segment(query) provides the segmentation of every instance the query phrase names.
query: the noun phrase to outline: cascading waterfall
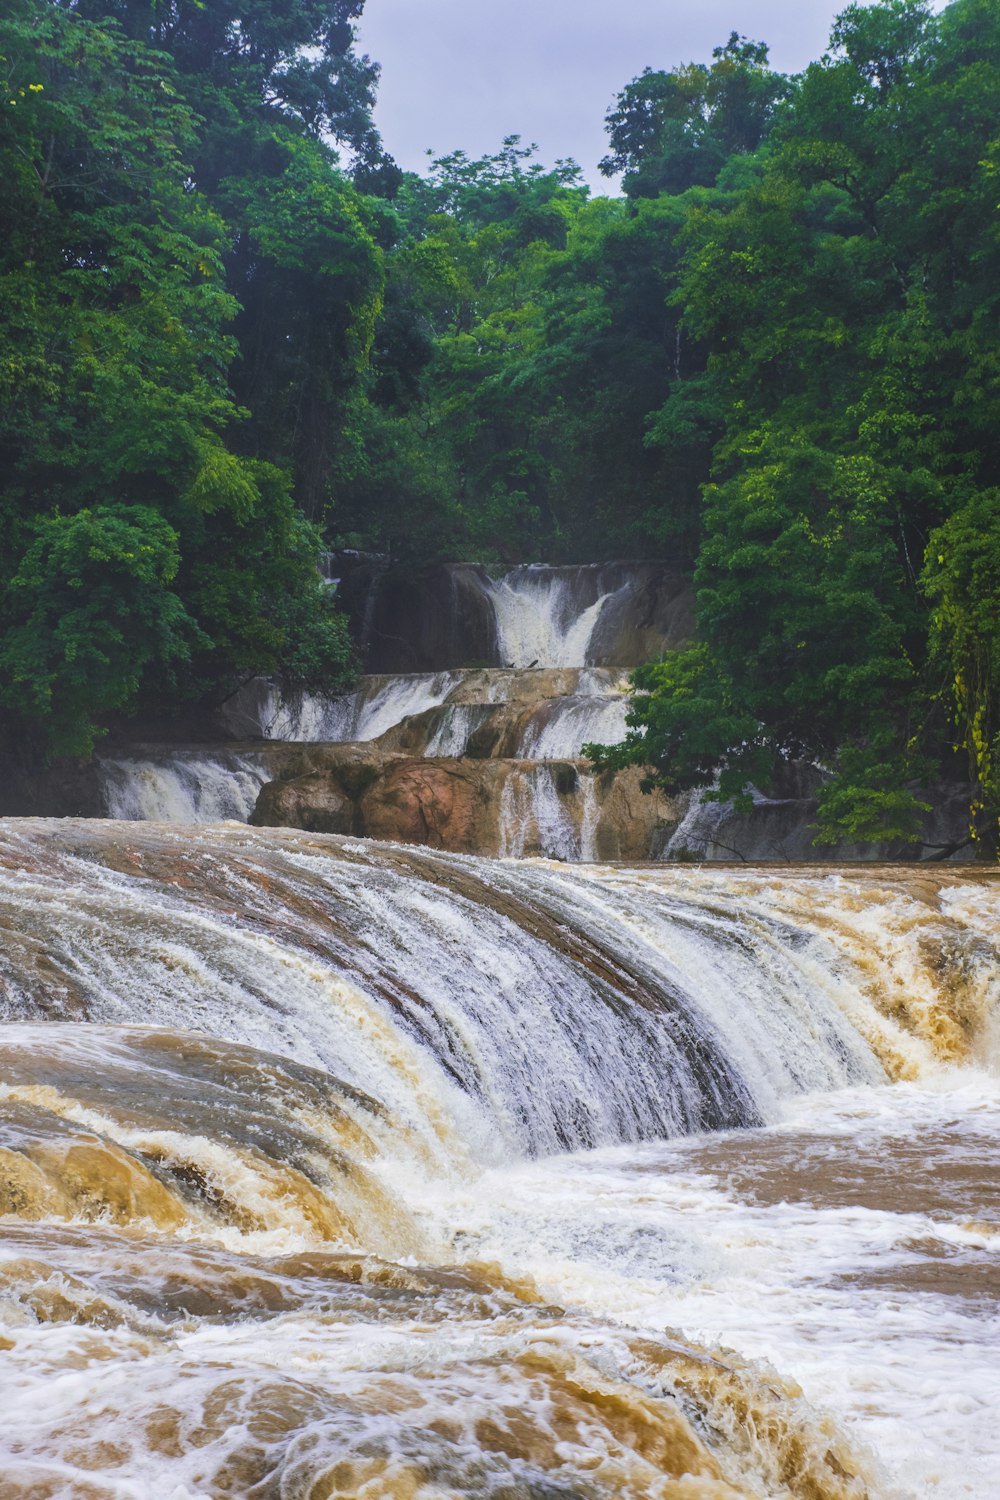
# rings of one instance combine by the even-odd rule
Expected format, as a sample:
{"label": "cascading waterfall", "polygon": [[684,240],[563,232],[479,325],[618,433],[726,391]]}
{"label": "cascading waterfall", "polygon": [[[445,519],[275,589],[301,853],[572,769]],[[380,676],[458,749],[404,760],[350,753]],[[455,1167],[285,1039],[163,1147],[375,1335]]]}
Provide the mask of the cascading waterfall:
{"label": "cascading waterfall", "polygon": [[459,758],[467,753],[471,736],[489,716],[489,708],[484,705],[455,703],[447,705],[439,716],[436,726],[432,728],[426,744],[425,754],[429,757]]}
{"label": "cascading waterfall", "polygon": [[[524,1500],[892,1500],[901,1495],[989,1493],[989,1407],[997,1392],[988,1299],[934,1308],[942,1336],[933,1338],[923,1285],[981,1286],[1000,1226],[978,1184],[995,1171],[1000,1133],[997,883],[988,871],[737,871],[493,861],[288,831],[15,820],[0,825],[0,1353],[6,1378],[1,1495],[247,1497]],[[940,1366],[955,1397],[929,1417],[915,1396]],[[915,1142],[942,1164],[932,1183],[913,1169]]]}
{"label": "cascading waterfall", "polygon": [[[474,571],[463,581],[492,613],[498,663],[433,672],[369,675],[351,693],[331,698],[310,694],[283,694],[276,684],[259,679],[244,686],[221,708],[221,721],[236,738],[279,744],[367,746],[375,775],[387,769],[384,757],[403,755],[437,760],[494,759],[551,763],[547,773],[513,772],[494,800],[495,838],[485,846],[520,852],[527,848],[574,861],[594,855],[600,841],[596,836],[601,794],[593,783],[585,781],[586,808],[570,788],[572,779],[553,769],[556,764],[580,759],[585,743],[618,741],[626,732],[627,683],[622,669],[591,664],[605,653],[621,657],[651,578],[648,565],[615,564],[575,568],[521,567],[494,581]],[[100,762],[104,804],[110,817],[199,822],[251,818],[261,787],[272,778],[265,761],[253,761],[253,753],[200,748],[111,755]],[[533,832],[510,834],[511,818],[522,808],[530,810]],[[228,776],[237,780],[227,792],[223,784]]]}
{"label": "cascading waterfall", "polygon": [[569,771],[571,796],[559,790],[556,774],[549,765],[541,764],[514,769],[503,784],[499,811],[499,853],[501,857],[521,859],[528,853],[537,853],[551,859],[573,862],[592,860],[598,811],[594,777]]}
{"label": "cascading waterfall", "polygon": [[510,747],[514,759],[576,759],[587,741],[613,742],[625,733],[626,683],[621,674],[598,668],[518,672],[479,668],[410,676],[363,678],[355,692],[328,701],[308,694],[285,700],[273,683],[256,683],[239,697],[229,711],[229,722],[247,736],[286,742],[365,743],[380,739],[409,719],[426,719],[427,731],[419,752],[428,757],[460,757],[466,753],[473,733],[492,718],[512,718],[519,724],[517,739]]}
{"label": "cascading waterfall", "polygon": [[[228,733],[251,744],[114,750],[100,762],[106,821],[0,822],[0,1371],[4,1376],[0,1500],[839,1500],[967,1500],[994,1492],[1000,1226],[1000,889],[992,872],[937,867],[752,870],[634,863],[655,854],[718,850],[723,809],[642,796],[637,775],[599,776],[580,757],[583,744],[620,739],[629,702],[622,668],[684,638],[684,602],[653,568],[623,564],[447,576],[447,629],[414,628],[429,666],[459,661],[463,620],[494,663],[366,676],[342,698],[283,697],[271,682],[248,683],[223,709]],[[364,620],[388,652],[386,602],[371,595]]]}
{"label": "cascading waterfall", "polygon": [[599,698],[591,696],[556,700],[552,708],[544,708],[528,721],[519,749],[520,758],[535,760],[565,760],[578,758],[584,745],[590,743],[614,744],[623,739],[626,733],[627,698],[623,694]]}
{"label": "cascading waterfall", "polygon": [[459,672],[422,674],[366,677],[355,691],[332,699],[305,693],[285,698],[273,683],[257,682],[239,696],[230,709],[230,721],[236,731],[270,740],[312,742],[371,742],[410,716],[420,714],[445,702],[463,678]]}

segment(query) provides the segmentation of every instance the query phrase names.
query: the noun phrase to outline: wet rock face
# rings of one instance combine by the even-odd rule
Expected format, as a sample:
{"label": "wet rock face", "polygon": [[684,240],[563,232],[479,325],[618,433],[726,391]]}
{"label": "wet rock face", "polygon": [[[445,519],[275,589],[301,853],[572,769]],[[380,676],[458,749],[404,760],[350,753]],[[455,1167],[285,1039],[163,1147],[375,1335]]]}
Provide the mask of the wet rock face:
{"label": "wet rock face", "polygon": [[491,759],[407,757],[372,748],[361,758],[357,747],[346,747],[339,758],[333,746],[322,748],[322,768],[316,765],[317,747],[303,747],[314,767],[296,776],[286,748],[278,777],[263,786],[249,822],[260,827],[293,827],[317,833],[334,832],[455,852],[510,856],[538,855],[566,860],[646,860],[662,842],[662,827],[677,820],[677,809],[666,797],[641,793],[639,771],[630,770],[617,776],[595,776],[585,762],[538,762]]}
{"label": "wet rock face", "polygon": [[345,569],[338,596],[350,616],[355,637],[360,643],[367,673],[406,673],[448,670],[456,667],[499,664],[496,621],[489,593],[489,579],[484,569],[471,565],[440,566],[415,572],[370,562]]}
{"label": "wet rock face", "polygon": [[488,809],[491,799],[481,766],[460,761],[444,763],[419,759],[390,766],[363,797],[360,807],[361,825],[367,835],[379,839],[423,845],[459,852],[472,852],[481,847],[488,829],[480,829],[484,819],[476,815]]}
{"label": "wet rock face", "polygon": [[691,641],[695,634],[694,595],[689,577],[659,564],[629,565],[628,575],[624,573],[600,613],[588,646],[588,664],[631,669],[639,663],[654,659]]}
{"label": "wet rock face", "polygon": [[975,856],[968,825],[968,791],[965,785],[941,781],[930,784],[922,793],[931,807],[918,824],[914,841],[892,840],[876,843],[816,844],[818,824],[817,792],[822,785],[822,773],[812,764],[788,760],[781,765],[773,782],[763,790],[752,786],[750,809],[738,812],[732,803],[708,801],[697,793],[683,793],[675,802],[681,820],[674,825],[665,824],[653,857],[684,862],[806,863],[932,861],[966,861]]}
{"label": "wet rock face", "polygon": [[21,749],[0,749],[0,816],[81,817],[101,817],[104,812],[100,779],[95,762],[60,760],[49,766],[31,757]]}
{"label": "wet rock face", "polygon": [[284,826],[313,832],[347,834],[352,832],[355,816],[354,802],[332,774],[321,772],[313,772],[285,781],[271,781],[262,788],[251,820],[259,826]]}

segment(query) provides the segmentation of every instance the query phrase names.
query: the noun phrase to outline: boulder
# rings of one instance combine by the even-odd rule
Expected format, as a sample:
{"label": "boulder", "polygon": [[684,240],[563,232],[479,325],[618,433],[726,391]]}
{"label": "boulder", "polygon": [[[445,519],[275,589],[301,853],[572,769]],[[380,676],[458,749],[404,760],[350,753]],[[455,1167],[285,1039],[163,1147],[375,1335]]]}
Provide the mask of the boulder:
{"label": "boulder", "polygon": [[495,831],[481,828],[490,800],[481,765],[466,761],[445,762],[416,759],[403,761],[390,766],[365,793],[360,804],[360,821],[365,833],[373,838],[419,844],[459,852],[475,852],[497,844]]}
{"label": "boulder", "polygon": [[254,826],[298,828],[308,832],[348,834],[352,831],[355,813],[354,802],[334,776],[327,772],[317,771],[285,781],[271,781],[262,788],[250,821]]}

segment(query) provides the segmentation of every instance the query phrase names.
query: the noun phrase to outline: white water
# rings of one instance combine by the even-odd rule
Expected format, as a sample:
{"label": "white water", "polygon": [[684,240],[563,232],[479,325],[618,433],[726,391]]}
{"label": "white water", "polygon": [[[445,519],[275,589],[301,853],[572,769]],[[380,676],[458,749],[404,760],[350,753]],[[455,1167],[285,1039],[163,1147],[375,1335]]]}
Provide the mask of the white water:
{"label": "white water", "polygon": [[[336,858],[267,833],[212,830],[202,837],[157,833],[152,849],[198,860],[199,884],[191,889],[137,879],[78,857],[5,892],[0,914],[24,944],[48,943],[59,993],[80,993],[87,1017],[110,1025],[142,1020],[199,1029],[318,1065],[379,1098],[431,1145],[438,1120],[482,1157],[661,1135],[771,1115],[784,1092],[878,1076],[865,1048],[823,987],[777,965],[761,985],[732,942],[730,925],[710,922],[695,936],[665,920],[643,941],[602,909],[603,881],[593,895],[545,869],[464,863],[474,884],[465,895],[437,883],[438,869],[464,874],[463,862],[429,860],[416,880],[409,862],[397,871],[373,845]],[[561,934],[572,934],[579,902],[587,927],[604,920],[601,938],[623,972],[594,976],[574,957],[492,907],[484,876],[505,900],[551,903]],[[289,911],[276,935],[255,930],[278,900],[325,910],[330,930],[301,929]],[[712,994],[698,995],[702,967],[715,975],[718,995],[743,992],[743,1012],[724,1016]],[[23,1016],[24,985],[18,982],[0,1016]],[[330,956],[325,961],[312,950],[318,937]]]}
{"label": "white water", "polygon": [[562,760],[579,758],[584,745],[590,743],[614,744],[623,739],[627,730],[626,719],[628,700],[624,695],[605,698],[593,697],[560,699],[553,711],[538,714],[528,725],[519,750],[522,759]]}
{"label": "white water", "polygon": [[516,668],[547,667],[582,667],[588,664],[588,651],[603,609],[612,594],[606,592],[581,611],[574,588],[572,572],[546,568],[523,567],[514,570],[493,584],[490,591],[496,617],[501,663]]}
{"label": "white water", "polygon": [[[95,1153],[154,1195],[148,1152],[172,1152],[191,1223],[170,1229],[97,1214],[62,1229],[67,1209],[5,1223],[12,1249],[0,1252],[0,1360],[10,1356],[4,1480],[20,1496],[55,1464],[82,1500],[95,1476],[128,1500],[193,1500],[254,1493],[248,1474],[276,1474],[270,1493],[379,1497],[584,1495],[589,1500],[678,1500],[681,1495],[967,1500],[996,1488],[996,1256],[1000,1243],[1000,981],[997,884],[981,872],[629,869],[483,861],[285,832],[22,822],[0,824],[0,1015],[41,1023],[16,1039],[0,1026],[0,1112],[31,1167],[72,1186]],[[418,1224],[421,1257],[441,1263],[494,1261],[569,1310],[564,1314],[490,1280],[476,1288],[406,1265],[347,1274],[340,1291],[312,1255],[323,1241],[312,1184],[333,1181],[334,1147],[357,1153],[359,1125],[378,1154],[367,1172]],[[743,1421],[648,1360],[666,1336],[736,1348],[738,1377],[810,1427],[809,1453],[843,1452],[838,1422],[874,1480],[819,1488],[781,1481],[767,1413]],[[731,1488],[674,1489],[666,1444],[627,1454],[598,1418],[622,1398],[623,1382],[664,1416],[675,1388],[717,1450]],[[138,1020],[256,1044],[344,1079],[317,1110],[320,1076],[171,1036],[89,1030]],[[206,1317],[163,1310],[207,1278],[230,1311]],[[597,1393],[571,1423],[554,1370],[569,1358],[572,1390]],[[344,1464],[344,1489],[313,1488],[319,1461]],[[490,1421],[520,1423],[521,1438],[492,1448],[484,1434]],[[185,1413],[160,1441],[156,1412]],[[812,1418],[786,1384],[800,1381]],[[651,1406],[627,1430],[649,1431]]]}
{"label": "white water", "polygon": [[98,760],[107,817],[127,821],[163,821],[190,824],[233,820],[246,823],[252,813],[261,787],[270,778],[265,761],[251,751],[236,752],[224,751],[163,751],[147,759],[135,757],[107,757]]}
{"label": "white water", "polygon": [[583,790],[585,799],[580,808],[581,822],[575,821],[573,804],[559,795],[555,774],[549,766],[541,764],[536,767],[514,769],[504,782],[501,794],[499,818],[499,853],[502,858],[523,859],[529,852],[551,859],[575,863],[593,856],[593,841],[595,817],[593,776],[586,775],[579,777],[578,786]]}
{"label": "white water", "polygon": [[424,753],[429,757],[460,757],[466,754],[470,738],[485,716],[487,706],[475,704],[449,704],[443,713],[437,728],[432,733],[427,742]]}
{"label": "white water", "polygon": [[258,713],[259,732],[265,739],[304,742],[371,742],[408,717],[441,705],[462,681],[462,674],[457,672],[365,678],[357,691],[332,699],[307,694],[291,699],[283,699],[275,686],[271,685]]}
{"label": "white water", "polygon": [[[995,1075],[942,1075],[936,1087],[907,1084],[804,1098],[785,1106],[785,1121],[756,1136],[739,1134],[642,1147],[621,1147],[489,1171],[471,1186],[445,1184],[424,1203],[428,1220],[469,1260],[497,1259],[516,1274],[531,1274],[546,1297],[640,1329],[677,1329],[697,1341],[726,1347],[800,1382],[813,1407],[834,1412],[882,1470],[884,1495],[910,1499],[993,1496],[1000,1485],[995,1416],[1000,1406],[1000,1302],[995,1288],[1000,1258],[1000,1193],[993,1189],[993,1217],[980,1222],[949,1189],[949,1174],[964,1171],[981,1194],[1000,1169],[1000,1086]],[[744,1151],[788,1170],[787,1201],[754,1201],[754,1167],[731,1183]],[[908,1207],[909,1173],[927,1174]],[[914,1141],[916,1161],[900,1155],[901,1142]]]}
{"label": "white water", "polygon": [[[935,955],[941,949],[977,1028],[997,1004],[992,895],[950,886],[941,913],[859,878],[801,876],[792,891],[762,877],[655,869],[639,872],[472,860],[341,840],[307,841],[275,830],[136,828],[127,836],[134,862],[120,870],[121,836],[111,824],[84,824],[64,854],[40,824],[6,825],[7,857],[22,873],[3,891],[2,925],[17,936],[4,958],[10,986],[0,1016],[24,1016],[25,995],[51,992],[47,1005],[111,1025],[140,1019],[200,1029],[325,1067],[381,1099],[415,1128],[449,1117],[480,1153],[545,1151],[777,1118],[787,1096],[882,1078],[876,1055],[910,1071],[928,1066],[948,1037]],[[871,1003],[865,966],[875,941],[887,984],[904,986],[912,1016],[907,1025]],[[41,979],[31,967],[40,944],[49,954]],[[816,923],[815,900],[821,898],[833,924]],[[604,956],[596,971],[584,959],[595,950]],[[544,913],[544,927],[517,916]]]}
{"label": "white water", "polygon": [[[477,668],[443,673],[364,678],[355,692],[330,700],[308,694],[285,700],[274,684],[261,684],[250,700],[233,711],[233,722],[242,732],[269,740],[312,743],[371,742],[400,725],[405,719],[439,707],[446,710],[422,753],[431,756],[461,755],[485,708],[531,700],[532,676],[503,670]],[[540,759],[576,758],[587,739],[622,737],[628,701],[620,675],[598,668],[575,671],[570,694],[551,699],[542,698],[537,714],[528,725],[519,758]]]}

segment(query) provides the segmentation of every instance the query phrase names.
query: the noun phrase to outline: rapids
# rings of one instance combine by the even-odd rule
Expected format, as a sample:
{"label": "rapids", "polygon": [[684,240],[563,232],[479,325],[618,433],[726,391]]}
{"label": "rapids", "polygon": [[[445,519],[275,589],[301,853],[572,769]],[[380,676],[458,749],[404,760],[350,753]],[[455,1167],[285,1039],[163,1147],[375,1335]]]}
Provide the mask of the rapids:
{"label": "rapids", "polygon": [[996,876],[986,869],[613,867],[483,859],[285,830],[24,819],[0,823],[0,1367],[4,1396],[0,1497],[81,1500],[480,1500],[925,1500],[992,1493],[1000,1232],[1000,1006]]}

